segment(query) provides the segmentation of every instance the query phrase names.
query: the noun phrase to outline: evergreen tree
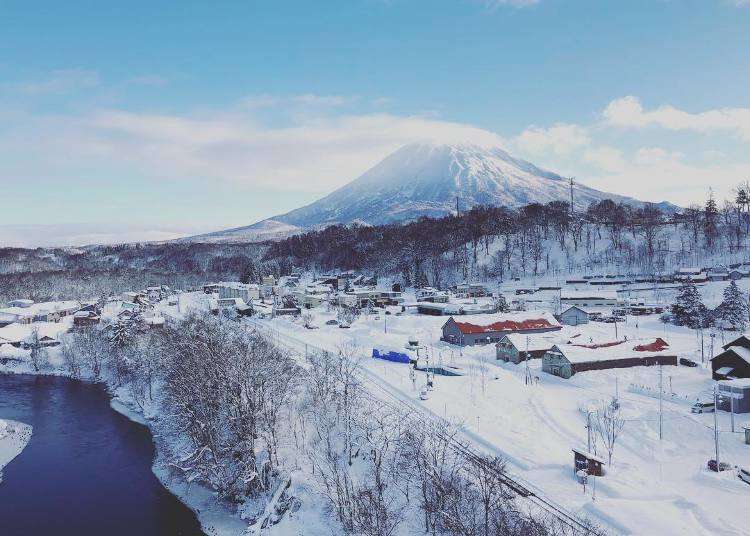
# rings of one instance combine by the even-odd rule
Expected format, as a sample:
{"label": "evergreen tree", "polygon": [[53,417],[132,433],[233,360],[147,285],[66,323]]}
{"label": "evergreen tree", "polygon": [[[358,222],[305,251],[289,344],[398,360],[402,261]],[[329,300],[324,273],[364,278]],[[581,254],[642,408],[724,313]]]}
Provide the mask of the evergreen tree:
{"label": "evergreen tree", "polygon": [[744,330],[747,323],[748,313],[748,304],[742,292],[734,280],[724,289],[722,302],[717,309],[717,315],[722,321],[724,326],[732,330]]}
{"label": "evergreen tree", "polygon": [[681,287],[671,308],[672,317],[675,324],[696,329],[707,326],[710,322],[708,311],[702,301],[702,298],[696,286],[691,281],[686,281]]}
{"label": "evergreen tree", "polygon": [[503,294],[497,294],[499,295],[495,298],[495,302],[498,309],[498,312],[509,312],[510,308],[508,304],[506,299]]}
{"label": "evergreen tree", "polygon": [[714,199],[712,190],[709,190],[709,197],[705,205],[704,212],[704,229],[706,245],[709,249],[713,248],[718,235],[719,210],[715,199]]}

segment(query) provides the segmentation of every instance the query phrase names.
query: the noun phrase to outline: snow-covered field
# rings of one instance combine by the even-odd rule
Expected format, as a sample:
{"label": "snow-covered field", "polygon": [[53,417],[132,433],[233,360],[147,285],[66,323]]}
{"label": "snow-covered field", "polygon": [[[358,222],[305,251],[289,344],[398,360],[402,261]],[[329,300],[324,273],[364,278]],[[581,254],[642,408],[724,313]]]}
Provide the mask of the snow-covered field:
{"label": "snow-covered field", "polygon": [[[455,377],[437,376],[428,401],[418,401],[419,390],[425,381],[422,372],[413,384],[408,366],[367,358],[364,365],[412,405],[415,401],[438,416],[463,423],[466,435],[477,447],[503,454],[514,472],[539,487],[554,500],[597,521],[618,534],[747,534],[750,529],[750,509],[738,506],[750,502],[750,487],[737,478],[734,471],[716,473],[706,470],[706,462],[714,456],[713,414],[691,415],[689,406],[697,399],[711,399],[712,383],[708,361],[710,350],[706,333],[703,367],[663,366],[663,439],[659,441],[659,368],[651,367],[582,372],[567,381],[542,372],[540,360],[530,362],[533,385],[525,385],[525,366],[497,362],[494,345],[462,349],[440,341],[441,326],[448,318],[412,315],[382,314],[359,317],[348,330],[325,324],[336,315],[321,308],[311,311],[317,329],[307,329],[285,317],[261,321],[281,343],[312,351],[313,346],[333,350],[345,343],[355,343],[367,357],[374,348],[402,351],[408,338],[415,336],[431,356],[430,364],[458,367],[465,375]],[[617,394],[626,422],[606,475],[584,491],[573,475],[572,447],[587,448],[586,409],[609,400]],[[619,338],[665,338],[678,355],[701,362],[700,339],[690,329],[664,325],[656,315],[630,318],[617,326]],[[735,432],[731,432],[730,415],[718,412],[721,460],[734,465],[750,465],[750,446],[743,444],[742,425],[750,426],[750,415],[735,417]],[[581,341],[614,341],[614,324],[591,323],[583,326],[562,328],[561,339],[579,336]],[[720,296],[725,283],[711,283],[701,289],[709,305]],[[720,336],[716,337],[714,353],[720,351]],[[606,455],[599,439],[598,452]]]}

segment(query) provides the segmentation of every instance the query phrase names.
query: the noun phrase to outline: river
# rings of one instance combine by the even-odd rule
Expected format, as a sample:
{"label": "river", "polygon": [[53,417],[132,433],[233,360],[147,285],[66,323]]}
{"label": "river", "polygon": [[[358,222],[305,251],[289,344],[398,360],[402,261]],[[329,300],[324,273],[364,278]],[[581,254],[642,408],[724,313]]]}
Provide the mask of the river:
{"label": "river", "polygon": [[5,536],[30,536],[45,534],[64,536],[105,535],[110,536],[203,535],[195,514],[166,490],[150,470],[155,448],[147,428],[130,420],[110,408],[108,393],[100,386],[59,377],[0,374],[0,417],[33,425],[33,434],[27,448],[3,470],[4,477],[0,487],[0,535]]}

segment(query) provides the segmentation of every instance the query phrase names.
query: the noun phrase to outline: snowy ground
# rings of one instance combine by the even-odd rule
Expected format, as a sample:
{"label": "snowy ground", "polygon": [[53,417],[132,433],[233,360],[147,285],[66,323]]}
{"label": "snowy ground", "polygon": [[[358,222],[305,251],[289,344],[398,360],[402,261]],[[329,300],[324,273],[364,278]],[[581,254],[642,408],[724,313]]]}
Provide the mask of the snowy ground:
{"label": "snowy ground", "polygon": [[[714,457],[713,414],[692,415],[689,406],[697,399],[709,399],[713,384],[708,365],[710,338],[705,337],[705,365],[700,367],[664,367],[663,439],[659,441],[658,367],[648,367],[579,373],[568,381],[542,372],[540,360],[531,362],[532,376],[539,379],[537,385],[524,385],[525,367],[496,361],[494,345],[463,349],[439,341],[441,327],[448,317],[384,314],[358,318],[348,330],[325,324],[336,315],[321,308],[312,311],[317,329],[309,330],[285,317],[265,322],[280,339],[334,350],[345,342],[355,343],[366,356],[375,348],[402,351],[407,339],[415,335],[431,355],[431,364],[456,366],[464,372],[464,377],[437,376],[429,401],[418,402],[436,414],[463,423],[467,434],[477,445],[503,454],[509,460],[512,470],[545,491],[547,495],[571,509],[589,515],[615,532],[634,534],[748,534],[750,508],[738,508],[740,502],[750,502],[750,486],[740,481],[732,470],[719,474],[707,471],[705,462]],[[617,392],[627,421],[606,476],[597,479],[595,492],[589,485],[585,495],[573,476],[571,447],[586,447],[585,409],[610,399]],[[664,337],[679,355],[701,362],[700,340],[692,330],[662,324],[656,316],[628,318],[626,324],[617,324],[618,338]],[[719,412],[721,460],[736,465],[750,465],[750,447],[743,442],[742,424],[750,426],[750,415],[735,417],[735,432],[730,431],[730,414]],[[424,379],[420,376],[414,389],[407,366],[367,358],[366,366],[413,405]],[[592,323],[578,328],[565,327],[561,335],[566,338],[579,334],[581,341],[615,340],[615,325]],[[726,284],[709,284],[702,290],[714,298]],[[714,352],[720,351],[717,336]]]}
{"label": "snowy ground", "polygon": [[2,469],[12,461],[16,456],[20,454],[27,445],[31,438],[32,432],[32,427],[26,424],[14,421],[0,419],[0,483],[2,483]]}

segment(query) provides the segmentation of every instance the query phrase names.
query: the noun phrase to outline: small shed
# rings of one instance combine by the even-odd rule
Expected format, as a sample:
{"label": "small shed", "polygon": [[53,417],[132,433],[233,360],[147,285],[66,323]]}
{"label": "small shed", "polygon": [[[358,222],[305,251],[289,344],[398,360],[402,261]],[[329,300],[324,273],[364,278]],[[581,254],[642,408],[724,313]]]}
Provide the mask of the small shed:
{"label": "small shed", "polygon": [[571,450],[574,454],[574,474],[581,470],[585,471],[588,475],[600,477],[605,475],[604,466],[604,460],[595,454],[587,451],[587,450],[575,448]]}
{"label": "small shed", "polygon": [[590,317],[589,313],[580,307],[573,305],[560,314],[560,321],[563,325],[576,326],[589,323]]}
{"label": "small shed", "polygon": [[750,378],[739,379],[720,381],[718,386],[719,392],[719,409],[739,414],[744,413],[750,413]]}

